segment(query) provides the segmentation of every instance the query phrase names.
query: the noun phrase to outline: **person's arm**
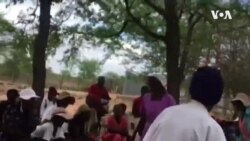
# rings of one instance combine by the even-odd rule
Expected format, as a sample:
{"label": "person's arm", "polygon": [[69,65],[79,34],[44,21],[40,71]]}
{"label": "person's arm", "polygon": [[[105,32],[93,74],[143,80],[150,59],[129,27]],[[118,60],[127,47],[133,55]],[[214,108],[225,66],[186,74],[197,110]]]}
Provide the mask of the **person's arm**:
{"label": "person's arm", "polygon": [[44,112],[47,105],[46,104],[45,96],[41,104],[40,109],[40,116],[42,119],[42,115],[44,114]]}
{"label": "person's arm", "polygon": [[112,100],[111,99],[111,97],[110,97],[108,92],[106,88],[104,86],[104,91],[105,91],[104,95],[104,99],[108,101]]}

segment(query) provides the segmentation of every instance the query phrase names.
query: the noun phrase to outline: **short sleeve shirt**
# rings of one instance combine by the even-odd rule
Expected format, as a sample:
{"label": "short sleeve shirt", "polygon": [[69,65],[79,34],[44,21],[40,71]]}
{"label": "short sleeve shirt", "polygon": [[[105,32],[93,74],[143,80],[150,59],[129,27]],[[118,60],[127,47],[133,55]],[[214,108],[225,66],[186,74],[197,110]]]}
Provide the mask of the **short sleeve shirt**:
{"label": "short sleeve shirt", "polygon": [[201,103],[194,101],[190,103],[171,107],[165,110],[158,116],[149,129],[146,135],[142,141],[163,141],[167,139],[167,141],[226,141],[225,135],[224,135],[223,131],[216,121],[211,117],[205,107]]}

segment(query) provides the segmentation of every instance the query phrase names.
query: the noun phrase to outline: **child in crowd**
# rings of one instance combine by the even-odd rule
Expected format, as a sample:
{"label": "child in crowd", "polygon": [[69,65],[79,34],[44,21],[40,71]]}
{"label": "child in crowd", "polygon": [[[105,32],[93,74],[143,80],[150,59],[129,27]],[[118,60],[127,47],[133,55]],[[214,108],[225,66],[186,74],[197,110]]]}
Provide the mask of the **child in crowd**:
{"label": "child in crowd", "polygon": [[51,120],[42,124],[38,126],[37,126],[36,130],[31,133],[31,138],[36,141],[62,141],[66,139],[61,135],[65,133],[64,132],[60,127],[66,122],[70,119],[68,115],[64,113],[55,113]]}
{"label": "child in crowd", "polygon": [[127,119],[124,115],[124,107],[119,104],[117,105],[115,105],[113,110],[114,114],[115,115],[110,116],[107,121],[107,131],[102,137],[102,141],[127,141],[129,136],[128,135],[128,123]]}

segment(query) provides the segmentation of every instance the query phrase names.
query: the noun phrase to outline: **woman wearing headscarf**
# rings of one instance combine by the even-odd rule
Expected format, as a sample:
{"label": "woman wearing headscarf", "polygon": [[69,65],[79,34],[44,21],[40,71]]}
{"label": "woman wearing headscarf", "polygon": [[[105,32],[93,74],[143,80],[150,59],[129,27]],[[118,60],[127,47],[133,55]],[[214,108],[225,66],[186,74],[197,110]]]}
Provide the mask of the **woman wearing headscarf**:
{"label": "woman wearing headscarf", "polygon": [[250,141],[250,97],[244,93],[238,93],[234,99],[232,100],[232,104],[233,104],[235,109],[235,113],[239,119],[239,122],[240,136],[238,140],[241,141]]}
{"label": "woman wearing headscarf", "polygon": [[145,124],[142,138],[145,135],[148,129],[155,119],[164,109],[172,106],[176,104],[176,103],[173,97],[170,95],[162,84],[160,80],[153,76],[149,76],[147,82],[147,84],[150,90],[150,93],[145,95],[144,95],[143,99],[142,110],[143,117],[141,117],[145,119]]}
{"label": "woman wearing headscarf", "polygon": [[84,140],[88,141],[92,141],[93,140],[89,137],[88,132],[86,127],[88,126],[88,121],[90,120],[91,116],[91,109],[86,105],[81,105],[78,109],[72,120],[70,120],[69,125],[69,134],[72,141],[80,141]]}

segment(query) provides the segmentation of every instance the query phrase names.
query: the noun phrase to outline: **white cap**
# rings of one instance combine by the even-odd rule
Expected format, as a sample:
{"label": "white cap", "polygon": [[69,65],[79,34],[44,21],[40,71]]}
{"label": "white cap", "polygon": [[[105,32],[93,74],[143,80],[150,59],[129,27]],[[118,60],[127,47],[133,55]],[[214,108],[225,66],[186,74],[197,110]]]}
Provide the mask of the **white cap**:
{"label": "white cap", "polygon": [[20,98],[24,100],[30,100],[32,98],[39,98],[39,96],[37,96],[34,90],[30,88],[26,88],[28,89],[24,89],[20,91]]}
{"label": "white cap", "polygon": [[239,101],[241,101],[243,105],[247,107],[250,106],[250,98],[247,94],[243,93],[238,93],[234,99],[232,99],[232,102]]}

